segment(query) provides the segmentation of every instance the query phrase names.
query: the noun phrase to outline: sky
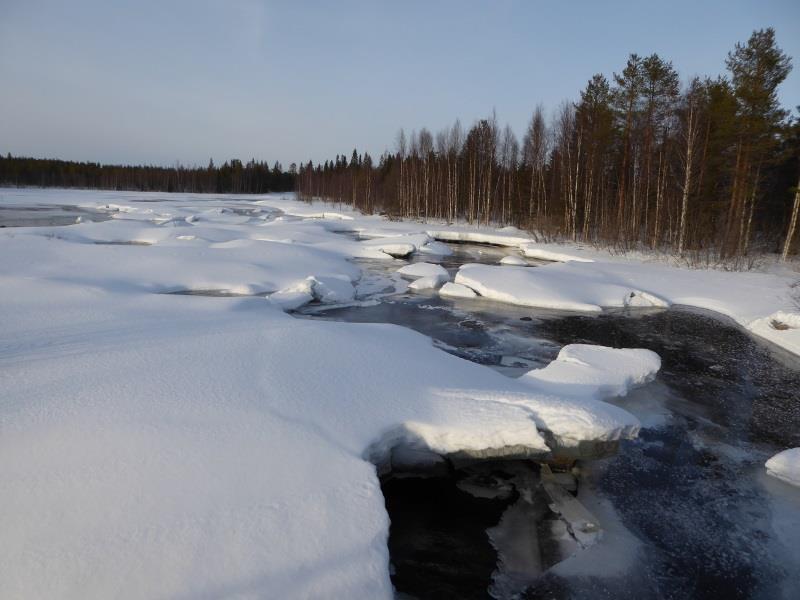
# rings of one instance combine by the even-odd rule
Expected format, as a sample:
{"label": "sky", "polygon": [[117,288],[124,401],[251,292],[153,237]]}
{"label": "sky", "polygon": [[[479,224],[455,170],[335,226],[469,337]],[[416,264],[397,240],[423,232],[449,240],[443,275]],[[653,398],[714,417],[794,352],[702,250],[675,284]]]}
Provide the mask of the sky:
{"label": "sky", "polygon": [[552,111],[564,100],[574,100],[592,74],[620,72],[629,53],[656,53],[673,62],[684,81],[694,75],[716,75],[725,72],[725,57],[737,42],[745,42],[754,29],[774,26],[779,46],[793,58],[795,68],[781,88],[780,99],[788,109],[800,105],[800,0],[555,1],[415,2],[218,0],[56,1],[0,0],[0,153],[116,163],[203,165],[232,158],[290,162],[321,161],[357,148],[377,156],[393,146],[399,128],[439,130],[459,118],[466,127],[495,110],[501,124],[509,123],[520,137],[537,103]]}

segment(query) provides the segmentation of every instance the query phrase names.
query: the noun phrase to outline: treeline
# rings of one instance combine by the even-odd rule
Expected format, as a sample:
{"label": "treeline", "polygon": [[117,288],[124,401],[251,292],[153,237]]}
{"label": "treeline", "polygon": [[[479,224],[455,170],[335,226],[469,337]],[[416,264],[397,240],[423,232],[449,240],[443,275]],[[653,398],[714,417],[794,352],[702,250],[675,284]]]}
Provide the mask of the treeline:
{"label": "treeline", "polygon": [[287,172],[277,161],[271,168],[267,162],[250,161],[246,163],[236,159],[224,162],[221,166],[215,166],[212,159],[207,167],[188,167],[180,165],[173,167],[150,166],[106,165],[98,163],[15,157],[8,154],[5,158],[0,154],[0,185],[87,188],[118,190],[203,193],[263,193],[295,190],[296,165],[292,164]]}
{"label": "treeline", "polygon": [[655,54],[645,57],[632,54],[620,74],[592,76],[576,102],[564,102],[549,120],[541,106],[535,109],[521,142],[508,125],[501,129],[494,114],[464,130],[459,122],[435,134],[424,128],[407,136],[401,129],[394,152],[386,152],[376,162],[367,154],[342,155],[322,164],[301,164],[297,180],[299,194],[303,199],[322,198],[350,204],[366,212],[383,211],[395,217],[517,225],[547,239],[571,239],[623,248],[647,248],[726,260],[749,255],[755,250],[791,252],[800,202],[797,189],[800,172],[800,125],[778,103],[777,90],[790,71],[791,61],[776,44],[773,29],[755,31],[746,44],[737,44],[727,57],[727,76],[694,78],[682,86],[674,65]]}

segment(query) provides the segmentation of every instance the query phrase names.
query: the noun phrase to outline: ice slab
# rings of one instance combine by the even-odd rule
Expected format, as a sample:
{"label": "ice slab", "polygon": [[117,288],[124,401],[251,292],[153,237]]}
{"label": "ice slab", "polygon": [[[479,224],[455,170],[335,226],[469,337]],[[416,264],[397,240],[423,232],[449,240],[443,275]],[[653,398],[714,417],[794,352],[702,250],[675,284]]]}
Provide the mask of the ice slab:
{"label": "ice slab", "polygon": [[765,465],[768,474],[781,480],[791,485],[800,487],[800,448],[794,448],[785,450],[777,454],[768,460]]}
{"label": "ice slab", "polygon": [[645,384],[653,379],[661,366],[660,357],[654,352],[644,349],[624,349],[582,344],[570,344],[561,349],[556,359],[543,368],[531,370],[519,379],[544,392],[573,397],[589,398],[598,400],[616,396],[624,396],[632,387]]}
{"label": "ice slab", "polygon": [[402,267],[396,272],[402,275],[410,277],[444,277],[449,279],[449,275],[446,269],[440,265],[424,262],[417,262]]}
{"label": "ice slab", "polygon": [[527,262],[519,256],[515,255],[509,255],[504,257],[499,261],[501,265],[516,266],[527,266]]}
{"label": "ice slab", "polygon": [[473,298],[478,295],[469,287],[456,283],[448,282],[443,285],[439,291],[439,293],[442,297],[463,298]]}

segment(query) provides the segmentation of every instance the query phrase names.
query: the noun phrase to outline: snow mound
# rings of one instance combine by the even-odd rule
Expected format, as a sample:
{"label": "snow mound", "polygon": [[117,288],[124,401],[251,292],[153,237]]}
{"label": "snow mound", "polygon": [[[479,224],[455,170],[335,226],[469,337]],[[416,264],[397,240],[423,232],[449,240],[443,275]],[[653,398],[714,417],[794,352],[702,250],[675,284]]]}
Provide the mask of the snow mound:
{"label": "snow mound", "polygon": [[449,279],[449,275],[446,269],[440,265],[424,262],[420,262],[404,266],[397,270],[399,274],[410,277],[429,277],[434,276],[445,277],[445,280]]}
{"label": "snow mound", "polygon": [[666,308],[670,306],[669,302],[652,294],[638,290],[632,290],[628,295],[627,293],[623,301],[625,307],[659,307]]}
{"label": "snow mound", "polygon": [[524,306],[573,311],[598,312],[602,310],[599,305],[589,302],[583,302],[575,299],[572,287],[565,289],[553,288],[550,281],[537,278],[532,273],[546,270],[546,268],[503,267],[477,264],[468,264],[461,267],[455,278],[455,282],[471,288],[482,296],[499,301]]}
{"label": "snow mound", "polygon": [[439,291],[440,296],[456,298],[473,298],[477,296],[476,292],[467,286],[456,283],[448,282],[443,285]]}
{"label": "snow mound", "polygon": [[524,246],[522,249],[523,253],[526,257],[555,262],[581,262],[590,263],[595,261],[593,259],[585,258],[569,254],[555,252],[531,246]]}
{"label": "snow mound", "polygon": [[536,268],[467,264],[461,267],[455,278],[455,282],[468,286],[483,296],[499,301],[524,306],[568,311],[599,312],[604,308],[631,307],[668,307],[670,303],[655,294],[632,288],[628,280],[609,276],[603,271],[604,265],[600,263],[587,264],[581,263],[559,263]]}
{"label": "snow mound", "polygon": [[433,289],[438,289],[444,284],[448,282],[449,276],[446,272],[443,274],[437,274],[419,278],[409,284],[408,288],[411,290],[418,291]]}
{"label": "snow mound", "polygon": [[339,303],[351,302],[355,296],[355,290],[350,280],[345,277],[327,276],[313,276],[308,278],[311,284],[311,291],[315,299],[324,304]]}
{"label": "snow mound", "polygon": [[440,256],[449,256],[453,254],[452,249],[447,244],[436,241],[431,241],[419,247],[418,252],[424,254],[428,254]]}
{"label": "snow mound", "polygon": [[768,460],[765,464],[768,474],[781,480],[791,485],[800,487],[800,448],[794,448],[785,450],[777,454]]}
{"label": "snow mound", "polygon": [[747,327],[749,330],[794,353],[800,355],[800,313],[785,311],[777,311],[765,317],[753,321]]}
{"label": "snow mound", "polygon": [[395,258],[405,258],[432,240],[426,233],[404,234],[397,234],[394,230],[378,229],[365,229],[360,230],[359,235],[366,240],[357,244],[363,253],[378,250],[378,254],[388,255]]}
{"label": "snow mound", "polygon": [[314,300],[314,294],[312,288],[312,280],[305,280],[273,293],[268,296],[267,300],[272,304],[287,312],[295,310],[305,305]]}
{"label": "snow mound", "polygon": [[516,266],[527,266],[528,263],[520,257],[515,255],[509,255],[504,257],[499,261],[501,265]]}
{"label": "snow mound", "polygon": [[644,349],[619,349],[602,346],[581,344],[571,344],[562,348],[556,359],[544,368],[530,371],[519,379],[543,392],[572,397],[587,398],[598,400],[605,398],[625,395],[630,388],[652,381],[661,366],[660,357],[654,352]]}

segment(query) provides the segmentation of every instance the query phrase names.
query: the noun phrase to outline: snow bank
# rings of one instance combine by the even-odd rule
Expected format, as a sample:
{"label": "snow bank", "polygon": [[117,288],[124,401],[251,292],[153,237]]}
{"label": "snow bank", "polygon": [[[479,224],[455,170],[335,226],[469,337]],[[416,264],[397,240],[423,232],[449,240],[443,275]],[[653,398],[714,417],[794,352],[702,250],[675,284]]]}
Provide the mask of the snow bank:
{"label": "snow bank", "polygon": [[652,294],[638,290],[632,290],[629,294],[625,296],[623,302],[626,307],[651,307],[666,308],[670,306],[669,302]]}
{"label": "snow bank", "polygon": [[667,307],[669,303],[654,294],[637,289],[632,289],[629,283],[617,280],[601,271],[593,272],[596,263],[579,265],[557,264],[534,268],[506,267],[477,264],[468,264],[461,267],[455,278],[455,282],[468,286],[483,296],[499,301],[524,306],[571,311],[598,312],[605,308],[636,306]]}
{"label": "snow bank", "polygon": [[532,241],[528,236],[512,235],[501,230],[469,230],[450,228],[448,229],[427,230],[427,234],[431,237],[440,241],[481,243],[501,246],[514,247],[519,247]]}
{"label": "snow bank", "polygon": [[473,298],[478,295],[469,287],[456,283],[445,283],[439,291],[439,294],[444,297],[461,298]]}
{"label": "snow bank", "polygon": [[471,288],[482,296],[499,301],[524,306],[574,311],[599,312],[601,307],[593,303],[579,301],[570,282],[563,282],[558,288],[554,288],[551,281],[538,278],[532,274],[545,269],[540,268],[500,267],[477,264],[468,264],[461,267],[455,278],[455,282]]}
{"label": "snow bank", "polygon": [[800,448],[794,448],[785,450],[777,454],[768,460],[765,464],[768,474],[781,480],[789,484],[800,487]]}
{"label": "snow bank", "polygon": [[555,262],[586,262],[590,263],[595,261],[593,259],[585,258],[569,254],[556,252],[532,246],[524,246],[522,249],[523,253],[526,257]]}
{"label": "snow bank", "polygon": [[778,311],[770,315],[753,321],[747,326],[750,331],[757,334],[786,349],[795,354],[800,355],[800,313],[785,311]]}

